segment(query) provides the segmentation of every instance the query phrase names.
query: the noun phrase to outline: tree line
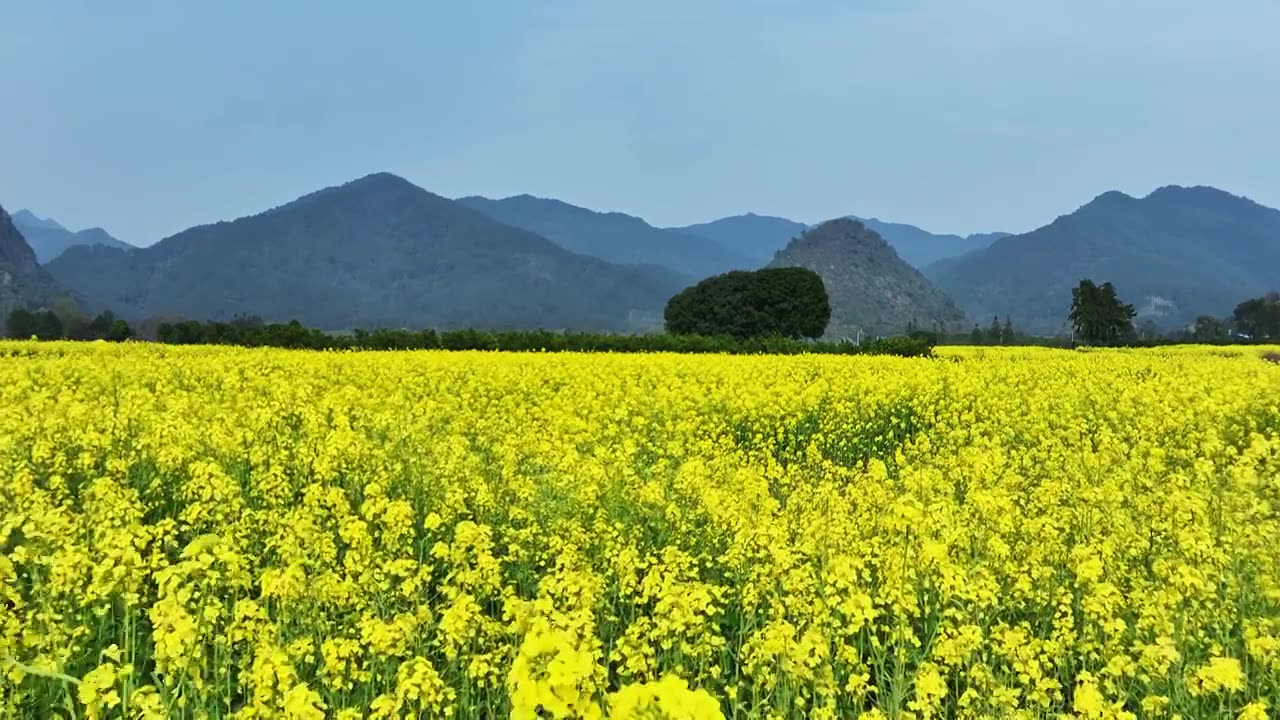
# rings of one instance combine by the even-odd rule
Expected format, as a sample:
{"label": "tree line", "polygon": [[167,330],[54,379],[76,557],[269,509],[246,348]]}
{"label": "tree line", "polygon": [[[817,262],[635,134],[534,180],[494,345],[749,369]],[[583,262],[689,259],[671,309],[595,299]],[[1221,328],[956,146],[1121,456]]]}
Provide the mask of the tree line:
{"label": "tree line", "polygon": [[6,320],[6,336],[19,339],[128,340],[138,335],[167,344],[206,344],[334,350],[357,349],[392,350],[430,349],[467,350],[769,354],[803,353],[929,355],[936,344],[1096,346],[1138,346],[1174,343],[1280,342],[1280,295],[1275,292],[1240,303],[1228,319],[1200,316],[1192,326],[1162,334],[1149,323],[1135,328],[1135,307],[1122,301],[1114,285],[1083,279],[1072,290],[1069,338],[1045,338],[1018,332],[1009,317],[994,317],[985,329],[976,324],[969,333],[952,333],[944,324],[928,327],[911,320],[902,336],[860,343],[815,341],[825,333],[832,312],[821,276],[804,268],[773,268],[755,271],[735,271],[705,279],[673,296],[664,310],[665,334],[631,335],[542,331],[358,329],[350,333],[331,333],[293,323],[267,323],[255,316],[240,316],[229,322],[183,320],[154,323],[140,333],[108,310],[89,320],[69,298],[58,302],[52,310],[32,311],[17,307]]}
{"label": "tree line", "polygon": [[60,313],[54,310],[31,311],[20,307],[14,309],[8,316],[5,323],[6,335],[11,338],[24,339],[54,340],[58,339],[123,341],[134,337],[134,330],[128,323],[115,317],[111,311],[105,311],[91,319],[85,318],[77,309],[74,314]]}
{"label": "tree line", "polygon": [[942,323],[937,323],[931,326],[921,324],[916,320],[909,321],[905,329],[905,334],[909,337],[923,338],[936,345],[971,345],[975,346],[990,345],[1029,345],[1054,344],[1054,339],[1031,335],[1016,331],[1010,318],[1006,316],[1003,321],[997,316],[993,316],[991,323],[985,328],[975,323],[969,332],[955,332]]}
{"label": "tree line", "polygon": [[1069,318],[1073,331],[1073,342],[1091,345],[1148,345],[1180,343],[1226,344],[1231,343],[1260,343],[1280,341],[1280,293],[1273,292],[1239,303],[1228,318],[1220,319],[1210,315],[1199,315],[1194,324],[1173,332],[1161,333],[1150,320],[1138,328],[1134,324],[1136,313],[1134,306],[1120,300],[1116,289],[1109,281],[1099,285],[1085,278],[1072,291],[1072,302]]}
{"label": "tree line", "polygon": [[[228,322],[183,320],[160,323],[141,335],[166,344],[189,345],[198,344],[326,350],[480,350],[534,352],[655,352],[751,354],[885,354],[910,357],[931,356],[933,343],[924,337],[895,337],[860,343],[816,341],[825,331],[830,315],[828,298],[820,277],[807,269],[789,268],[729,273],[704,280],[672,298],[666,309],[666,333],[633,335],[527,330],[516,331],[375,329],[336,334],[303,326],[300,322],[268,323],[256,316],[239,316]],[[15,338],[120,340],[134,337],[134,329],[106,312],[88,324],[89,332],[65,333],[72,323],[59,319],[79,311],[69,306],[59,312],[15,310],[8,321],[8,335]]]}
{"label": "tree line", "polygon": [[[321,350],[476,350],[525,352],[702,353],[747,354],[883,354],[910,357],[931,356],[933,345],[919,338],[896,337],[856,344],[844,342],[817,342],[781,336],[736,337],[724,334],[710,336],[665,334],[625,335],[537,330],[519,331],[373,329],[357,329],[349,333],[332,333],[303,326],[300,322],[268,323],[255,316],[239,316],[228,322],[185,320],[161,323],[155,328],[154,340],[169,345],[222,345]],[[53,311],[31,312],[21,308],[11,313],[6,324],[8,338],[22,339],[128,340],[135,336],[133,328],[107,311],[88,323],[89,330],[72,336],[64,334],[61,322]]]}
{"label": "tree line", "polygon": [[899,337],[857,344],[842,342],[818,342],[780,336],[735,337],[730,335],[680,335],[667,333],[628,335],[537,330],[485,331],[473,329],[444,330],[358,329],[348,334],[327,333],[298,323],[263,323],[255,318],[241,318],[231,322],[206,322],[186,321],[159,325],[158,341],[170,344],[212,344],[328,350],[469,350],[535,352],[596,352],[635,353],[648,352],[751,354],[884,354],[912,357],[932,355],[932,345],[919,339]]}

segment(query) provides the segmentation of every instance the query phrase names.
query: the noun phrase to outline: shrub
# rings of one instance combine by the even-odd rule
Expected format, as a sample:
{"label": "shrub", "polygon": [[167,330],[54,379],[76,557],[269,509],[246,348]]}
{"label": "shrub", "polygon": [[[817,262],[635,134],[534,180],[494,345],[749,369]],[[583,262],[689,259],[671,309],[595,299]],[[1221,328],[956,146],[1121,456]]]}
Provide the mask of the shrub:
{"label": "shrub", "polygon": [[806,268],[770,268],[756,271],[735,271],[708,278],[680,292],[669,301],[663,313],[667,332],[677,335],[726,335],[741,339],[774,336],[794,338],[818,338],[825,332],[831,314],[828,296],[820,276]]}

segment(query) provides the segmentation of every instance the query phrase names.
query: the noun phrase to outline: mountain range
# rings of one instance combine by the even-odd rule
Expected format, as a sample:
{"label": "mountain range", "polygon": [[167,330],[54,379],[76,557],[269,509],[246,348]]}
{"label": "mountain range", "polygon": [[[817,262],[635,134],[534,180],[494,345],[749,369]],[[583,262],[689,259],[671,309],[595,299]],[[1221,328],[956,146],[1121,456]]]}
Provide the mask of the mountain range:
{"label": "mountain range", "polygon": [[1136,306],[1139,323],[1148,319],[1165,328],[1184,326],[1201,314],[1226,315],[1241,302],[1280,286],[1280,212],[1214,188],[1165,186],[1140,199],[1116,191],[1106,192],[1073,212],[1029,233],[1000,238],[988,247],[929,265],[924,272],[974,319],[1008,315],[1018,328],[1041,334],[1064,333],[1072,287],[1083,278],[1114,283],[1123,300]]}
{"label": "mountain range", "polygon": [[[703,223],[671,229],[677,232],[701,236],[750,255],[753,260],[760,264],[766,263],[791,240],[812,226],[785,218],[748,213]],[[1001,232],[985,233],[962,236],[951,234],[935,234],[910,224],[890,222],[848,215],[850,219],[858,220],[885,240],[904,261],[919,269],[941,259],[960,255],[989,245],[997,239],[1009,235]]]}
{"label": "mountain range", "polygon": [[957,331],[966,318],[952,301],[930,283],[920,272],[904,261],[880,235],[860,221],[850,218],[841,218],[825,222],[802,233],[776,254],[768,267],[805,267],[820,275],[829,295],[832,313],[827,335],[837,338],[855,338],[861,335],[888,335],[901,333],[912,321],[923,327],[935,327],[938,323]]}
{"label": "mountain range", "polygon": [[800,235],[810,227],[806,224],[785,218],[747,213],[703,223],[668,229],[672,232],[702,237],[738,251],[747,255],[755,267],[764,266],[792,239]]}
{"label": "mountain range", "polygon": [[1112,190],[1037,230],[1021,234],[937,235],[908,224],[846,218],[813,226],[784,218],[749,213],[678,228],[659,228],[631,215],[591,210],[526,194],[499,200],[473,196],[450,201],[392,175],[381,173],[310,194],[258,215],[191,228],[148,247],[134,248],[97,229],[73,233],[55,221],[24,211],[4,220],[0,275],[0,305],[46,305],[59,294],[71,294],[93,312],[109,309],[130,320],[159,315],[218,320],[246,313],[333,330],[380,326],[580,329],[629,332],[658,329],[665,300],[698,279],[731,269],[791,265],[809,267],[823,276],[834,301],[832,334],[899,333],[911,320],[924,327],[1009,316],[1022,331],[1048,335],[1064,332],[1071,287],[1084,278],[1112,282],[1145,319],[1169,329],[1188,324],[1201,314],[1226,315],[1237,303],[1280,286],[1280,212],[1214,188],[1167,186],[1139,199]]}
{"label": "mountain range", "polygon": [[99,246],[74,246],[47,265],[57,281],[80,292],[94,309],[110,308],[124,318],[174,315],[199,319],[222,319],[254,313],[269,321],[298,320],[306,325],[334,331],[358,327],[523,328],[631,331],[657,328],[665,301],[681,287],[647,272],[571,252],[538,235],[500,223],[464,205],[426,191],[394,175],[381,173],[307,195],[287,204],[250,217],[191,228],[147,247],[128,250]]}
{"label": "mountain range", "polygon": [[498,200],[475,196],[457,199],[459,203],[484,213],[500,222],[536,233],[573,252],[597,257],[610,262],[649,268],[651,272],[660,272],[664,268],[675,273],[668,278],[688,284],[709,276],[737,269],[755,269],[763,263],[736,247],[699,235],[657,228],[636,217],[617,212],[597,212],[556,200],[539,198],[526,194]]}
{"label": "mountain range", "polygon": [[12,214],[12,222],[21,233],[32,248],[38,261],[42,264],[48,263],[70,247],[77,245],[99,245],[127,249],[133,246],[113,237],[102,228],[96,227],[78,231],[69,230],[53,219],[39,217],[28,210],[22,209]]}
{"label": "mountain range", "polygon": [[[500,222],[535,232],[572,251],[617,263],[673,270],[688,282],[735,269],[751,269],[764,266],[791,240],[813,226],[787,218],[749,213],[682,227],[658,228],[637,217],[617,212],[598,212],[553,199],[539,198],[525,194],[498,200],[477,196],[458,198],[458,202],[481,211]],[[942,258],[956,256],[985,246],[1009,233],[987,233],[964,236],[932,233],[910,224],[852,217],[884,238],[903,260],[920,269]]]}
{"label": "mountain range", "polygon": [[1010,234],[1002,232],[979,233],[963,236],[952,234],[935,234],[910,224],[883,221],[875,218],[861,218],[849,216],[860,221],[888,241],[902,259],[919,270],[942,259],[958,256],[987,247],[996,240]]}

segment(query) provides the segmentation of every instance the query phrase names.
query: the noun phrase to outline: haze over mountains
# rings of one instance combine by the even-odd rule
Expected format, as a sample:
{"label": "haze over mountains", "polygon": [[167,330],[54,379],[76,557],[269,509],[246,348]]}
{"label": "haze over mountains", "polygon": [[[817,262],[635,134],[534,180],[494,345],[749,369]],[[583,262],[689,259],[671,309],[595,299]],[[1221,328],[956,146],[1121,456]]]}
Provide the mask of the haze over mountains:
{"label": "haze over mountains", "polygon": [[1280,287],[1280,212],[1214,188],[1166,186],[1140,199],[1114,191],[1102,194],[1079,209],[1029,233],[1001,238],[986,248],[931,265],[925,272],[974,319],[1009,315],[1017,327],[1046,335],[1064,331],[1072,287],[1082,278],[1113,282],[1124,300],[1136,306],[1140,322],[1147,318],[1166,328],[1186,325],[1202,314],[1225,315],[1239,302]]}
{"label": "haze over mountains", "polygon": [[339,331],[356,327],[537,328],[632,332],[659,329],[665,300],[689,283],[731,269],[787,265],[807,266],[823,276],[833,300],[832,335],[897,334],[911,321],[926,327],[1010,317],[1018,329],[1044,335],[1064,332],[1070,288],[1082,278],[1113,282],[1144,318],[1170,329],[1186,325],[1202,314],[1226,315],[1237,303],[1280,286],[1280,212],[1213,188],[1166,186],[1140,199],[1112,191],[1038,229],[1022,234],[938,235],[908,224],[847,218],[812,227],[790,219],[749,213],[679,228],[659,228],[629,214],[600,212],[523,194],[498,201],[476,196],[451,201],[384,172],[313,193],[259,215],[191,228],[148,247],[134,248],[96,229],[73,233],[55,222],[21,210],[4,228],[0,303],[42,306],[59,294],[72,294],[92,312],[109,309],[128,319],[162,316],[226,320],[243,313]]}
{"label": "haze over mountains", "polygon": [[13,214],[12,221],[34,251],[39,262],[43,264],[48,263],[70,247],[77,245],[101,245],[126,249],[134,246],[114,238],[102,228],[96,227],[78,231],[69,230],[53,219],[39,217],[29,210],[21,209]]}

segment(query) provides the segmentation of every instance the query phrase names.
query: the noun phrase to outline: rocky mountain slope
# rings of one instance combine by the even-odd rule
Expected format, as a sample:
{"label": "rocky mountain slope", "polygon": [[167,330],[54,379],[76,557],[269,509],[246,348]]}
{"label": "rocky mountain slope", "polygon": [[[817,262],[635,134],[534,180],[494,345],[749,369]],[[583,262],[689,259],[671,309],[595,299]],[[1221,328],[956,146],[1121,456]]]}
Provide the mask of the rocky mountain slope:
{"label": "rocky mountain slope", "polygon": [[948,297],[931,284],[921,273],[901,259],[883,238],[858,220],[842,218],[823,223],[795,238],[769,262],[769,267],[804,267],[816,272],[822,277],[830,298],[832,314],[827,335],[838,337],[902,333],[911,320],[926,328],[941,323],[954,330],[962,327],[965,319],[963,314]]}
{"label": "rocky mountain slope", "polygon": [[4,318],[16,307],[40,308],[49,306],[62,292],[55,282],[38,263],[35,253],[3,207],[0,207],[0,325],[4,324]]}
{"label": "rocky mountain slope", "polygon": [[[749,213],[699,224],[671,229],[679,232],[702,236],[749,255],[761,264],[767,263],[771,256],[810,226],[781,217],[763,216]],[[1008,233],[984,233],[965,236],[932,233],[910,224],[888,222],[849,216],[877,233],[896,251],[900,258],[916,268],[921,268],[940,259],[957,256],[989,245]]]}

